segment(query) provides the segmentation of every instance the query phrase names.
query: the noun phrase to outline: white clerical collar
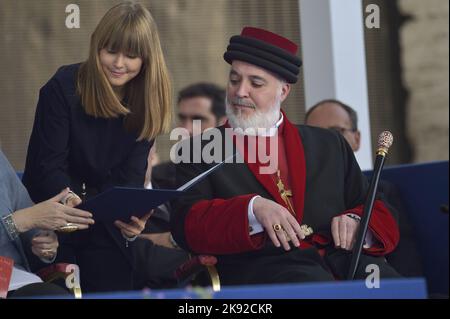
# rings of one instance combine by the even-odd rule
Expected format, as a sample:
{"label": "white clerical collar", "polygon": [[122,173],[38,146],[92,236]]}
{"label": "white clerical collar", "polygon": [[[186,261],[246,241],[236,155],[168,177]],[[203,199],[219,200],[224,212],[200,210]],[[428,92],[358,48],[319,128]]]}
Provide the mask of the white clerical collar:
{"label": "white clerical collar", "polygon": [[260,136],[268,137],[272,137],[276,135],[279,127],[280,127],[283,122],[284,118],[283,114],[280,110],[280,119],[276,122],[274,126],[268,130],[264,130]]}
{"label": "white clerical collar", "polygon": [[280,110],[280,117],[279,121],[275,124],[275,128],[278,129],[281,125],[283,123],[284,117],[282,112]]}
{"label": "white clerical collar", "polygon": [[276,135],[279,127],[280,127],[284,120],[284,117],[282,112],[280,112],[280,118],[271,128],[267,129],[260,128],[255,130],[254,128],[249,128],[245,130],[243,130],[240,128],[233,128],[233,130],[235,134],[246,135],[256,136],[267,137],[272,137]]}

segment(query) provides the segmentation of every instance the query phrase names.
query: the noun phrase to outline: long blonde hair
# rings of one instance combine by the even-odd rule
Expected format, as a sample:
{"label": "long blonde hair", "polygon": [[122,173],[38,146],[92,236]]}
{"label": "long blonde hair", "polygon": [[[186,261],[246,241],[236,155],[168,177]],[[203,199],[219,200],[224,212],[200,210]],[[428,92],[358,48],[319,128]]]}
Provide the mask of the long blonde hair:
{"label": "long blonde hair", "polygon": [[[163,54],[156,25],[149,11],[141,4],[126,2],[117,5],[110,9],[100,21],[91,37],[89,57],[80,67],[78,75],[77,86],[85,112],[91,116],[105,118],[112,118],[124,115],[126,129],[138,135],[138,140],[155,138],[160,133],[169,132],[172,120],[172,91],[171,82]],[[143,62],[139,74],[125,85],[125,106],[119,100],[102,69],[99,57],[99,51],[105,48],[141,58]]]}

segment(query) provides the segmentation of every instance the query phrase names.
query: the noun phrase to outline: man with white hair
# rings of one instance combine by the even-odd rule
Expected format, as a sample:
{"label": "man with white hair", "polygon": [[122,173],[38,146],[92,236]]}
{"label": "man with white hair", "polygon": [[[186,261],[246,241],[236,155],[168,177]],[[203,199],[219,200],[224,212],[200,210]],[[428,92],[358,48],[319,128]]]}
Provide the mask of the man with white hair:
{"label": "man with white hair", "polygon": [[[232,37],[223,58],[231,65],[226,95],[228,123],[219,129],[220,135],[219,143],[223,146],[222,159],[227,157],[227,145],[233,145],[244,162],[226,164],[190,189],[176,204],[172,227],[174,238],[180,247],[198,254],[215,254],[218,258],[218,269],[223,285],[258,284],[315,281],[329,281],[346,275],[368,185],[358,166],[351,149],[340,134],[323,129],[293,125],[281,110],[281,104],[289,94],[292,84],[296,82],[301,60],[296,56],[297,45],[286,38],[262,29],[245,27],[241,34]],[[379,266],[381,278],[399,276],[381,257],[395,248],[399,239],[397,223],[388,206],[378,199],[369,225],[371,240],[367,240],[355,278],[365,278],[365,264],[375,264]],[[200,162],[183,162],[177,165],[177,182],[181,185],[214,165],[203,157]],[[217,133],[213,141],[210,133],[179,143],[201,144],[203,156],[208,142],[217,142]],[[269,159],[275,162],[275,169],[267,171],[258,149],[268,146],[270,140]],[[230,134],[227,128],[241,131]],[[191,153],[191,161],[198,152]]]}

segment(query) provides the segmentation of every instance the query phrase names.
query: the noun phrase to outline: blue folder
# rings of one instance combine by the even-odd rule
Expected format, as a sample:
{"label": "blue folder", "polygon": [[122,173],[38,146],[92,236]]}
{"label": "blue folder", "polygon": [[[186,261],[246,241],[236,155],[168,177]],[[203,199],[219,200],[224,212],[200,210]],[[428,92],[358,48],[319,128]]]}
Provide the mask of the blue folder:
{"label": "blue folder", "polygon": [[77,208],[91,212],[95,221],[108,222],[119,220],[126,222],[130,220],[131,216],[141,217],[147,213],[152,209],[157,207],[167,201],[174,199],[187,191],[206,177],[236,156],[235,153],[194,178],[178,188],[177,190],[155,189],[117,187],[115,187],[89,199],[78,206]]}
{"label": "blue folder", "polygon": [[174,199],[183,193],[183,191],[173,190],[136,188],[118,187],[114,187],[89,199],[77,206],[77,208],[91,212],[96,222],[112,222],[116,220],[120,220],[129,223],[131,216],[141,217],[155,208],[167,201]]}

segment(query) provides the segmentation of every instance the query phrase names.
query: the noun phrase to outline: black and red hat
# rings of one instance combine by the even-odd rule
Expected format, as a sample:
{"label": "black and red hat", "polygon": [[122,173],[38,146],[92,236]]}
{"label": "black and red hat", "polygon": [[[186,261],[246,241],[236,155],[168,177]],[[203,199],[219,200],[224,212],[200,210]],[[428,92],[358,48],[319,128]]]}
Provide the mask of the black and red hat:
{"label": "black and red hat", "polygon": [[238,60],[253,64],[263,68],[276,74],[285,80],[289,83],[296,83],[298,77],[299,69],[302,64],[301,60],[296,55],[298,48],[297,44],[279,35],[266,30],[252,27],[244,27],[240,35],[231,36],[227,50],[224,54],[225,61],[231,64],[233,60]]}

